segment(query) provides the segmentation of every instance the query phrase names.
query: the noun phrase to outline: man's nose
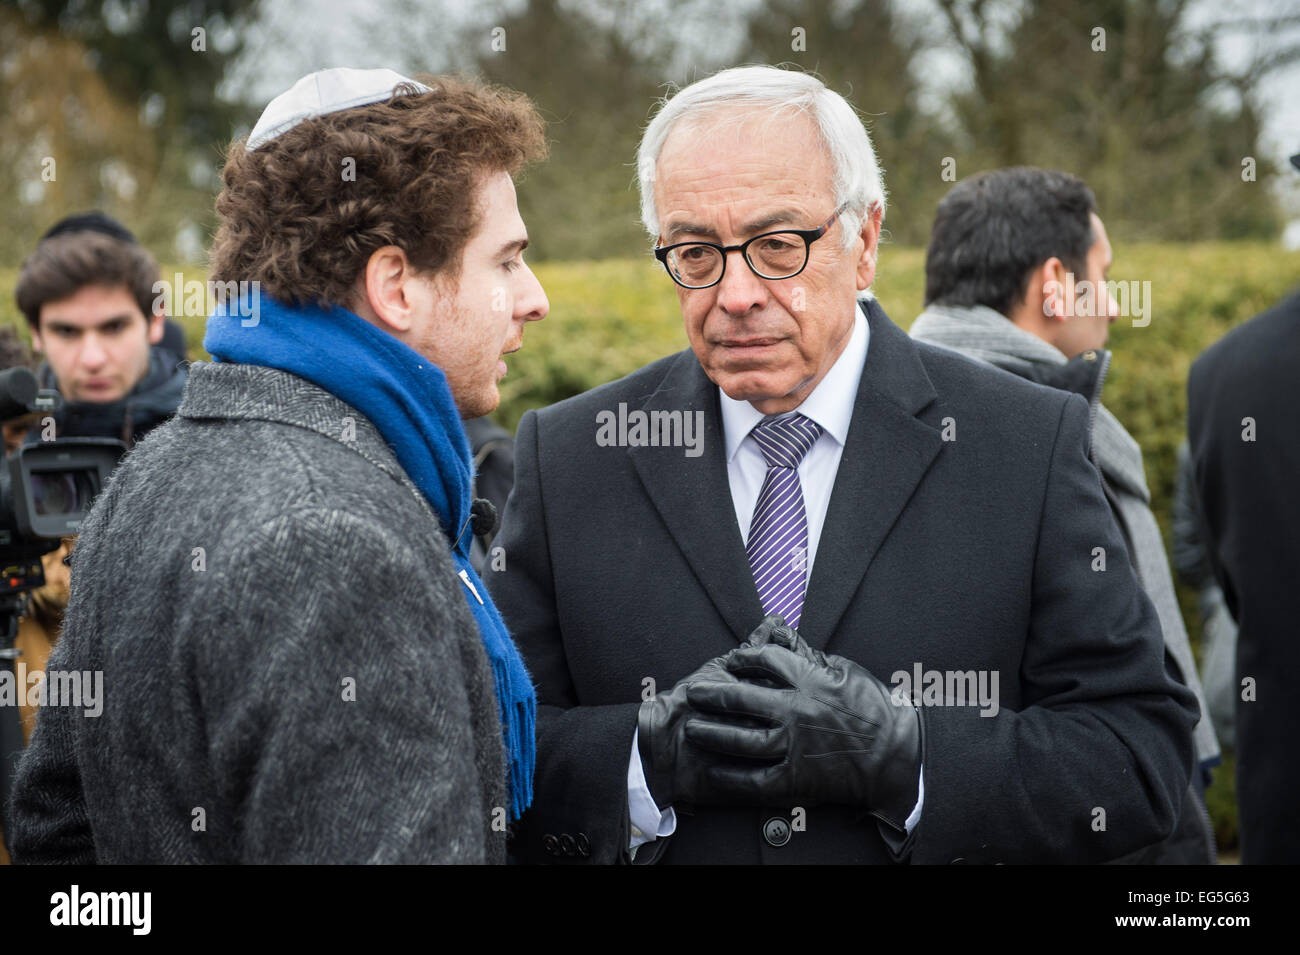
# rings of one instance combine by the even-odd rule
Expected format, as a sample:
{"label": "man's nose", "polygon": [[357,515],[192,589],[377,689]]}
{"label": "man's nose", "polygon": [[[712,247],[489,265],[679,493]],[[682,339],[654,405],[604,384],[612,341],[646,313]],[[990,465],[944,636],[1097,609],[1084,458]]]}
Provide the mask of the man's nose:
{"label": "man's nose", "polygon": [[98,339],[97,335],[93,333],[85,333],[80,352],[80,363],[84,366],[90,368],[96,368],[102,365],[107,357],[107,353]]}
{"label": "man's nose", "polygon": [[526,284],[523,294],[515,298],[515,318],[526,322],[542,320],[549,312],[549,301],[540,282],[530,268],[525,265],[527,271]]}
{"label": "man's nose", "polygon": [[742,315],[751,309],[764,304],[769,293],[763,281],[752,270],[740,251],[736,250],[727,253],[726,264],[722,278],[717,287],[717,303],[727,314]]}

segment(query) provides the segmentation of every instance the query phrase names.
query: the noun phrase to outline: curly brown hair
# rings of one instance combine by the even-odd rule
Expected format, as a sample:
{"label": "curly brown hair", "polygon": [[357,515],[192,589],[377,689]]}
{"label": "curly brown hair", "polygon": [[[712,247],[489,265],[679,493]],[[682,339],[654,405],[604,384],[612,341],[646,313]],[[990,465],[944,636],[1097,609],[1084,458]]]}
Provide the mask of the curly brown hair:
{"label": "curly brown hair", "polygon": [[251,152],[242,138],[230,145],[223,173],[224,187],[215,204],[220,223],[210,254],[210,278],[216,283],[258,281],[262,291],[284,302],[349,305],[355,283],[373,252],[388,244],[401,248],[417,269],[455,278],[459,273],[461,254],[478,226],[476,188],[482,175],[503,171],[515,176],[526,164],[546,157],[543,121],[526,95],[453,77],[420,77],[432,92],[401,85],[389,101],[332,113],[302,122]]}

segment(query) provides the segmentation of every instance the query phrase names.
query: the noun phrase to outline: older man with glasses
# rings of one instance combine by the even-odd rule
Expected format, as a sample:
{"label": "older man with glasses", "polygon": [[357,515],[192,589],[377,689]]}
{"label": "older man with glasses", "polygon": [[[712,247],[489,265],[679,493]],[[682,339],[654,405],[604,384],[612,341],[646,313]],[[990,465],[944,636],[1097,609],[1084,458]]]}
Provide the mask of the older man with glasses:
{"label": "older man with glasses", "polygon": [[[508,559],[488,582],[535,678],[540,699],[535,803],[512,841],[516,857],[533,862],[1096,862],[1159,840],[1172,828],[1190,772],[1194,698],[1163,671],[1159,620],[1135,579],[1088,453],[1088,404],[909,339],[871,298],[886,195],[866,129],[845,100],[802,72],[753,67],[723,71],[672,96],[647,128],[638,157],[644,222],[676,290],[691,348],[589,393],[523,416],[517,441],[516,482],[499,539]],[[650,421],[649,440],[597,441],[597,422],[624,405]],[[703,454],[676,446],[669,421],[703,421]]]}

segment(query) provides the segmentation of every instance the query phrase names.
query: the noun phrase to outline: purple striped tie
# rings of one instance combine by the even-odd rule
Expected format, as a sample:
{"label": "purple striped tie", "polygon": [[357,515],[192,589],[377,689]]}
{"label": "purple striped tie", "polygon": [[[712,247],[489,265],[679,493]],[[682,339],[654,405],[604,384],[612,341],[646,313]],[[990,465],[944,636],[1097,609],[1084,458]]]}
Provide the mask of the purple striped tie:
{"label": "purple striped tie", "polygon": [[752,518],[746,550],[764,614],[782,614],[790,628],[798,628],[806,588],[808,535],[804,503],[797,467],[823,431],[820,425],[799,414],[765,418],[751,432],[761,449],[768,468]]}

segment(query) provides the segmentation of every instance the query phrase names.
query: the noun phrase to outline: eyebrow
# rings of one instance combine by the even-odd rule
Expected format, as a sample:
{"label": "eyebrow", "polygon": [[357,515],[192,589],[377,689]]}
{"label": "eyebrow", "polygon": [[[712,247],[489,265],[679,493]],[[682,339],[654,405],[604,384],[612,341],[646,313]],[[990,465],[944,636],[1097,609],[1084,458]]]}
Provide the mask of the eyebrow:
{"label": "eyebrow", "polygon": [[[43,324],[48,328],[54,328],[58,330],[75,330],[80,331],[85,330],[82,326],[54,317],[46,317]],[[97,329],[118,322],[129,322],[132,317],[130,313],[123,313],[105,319],[89,327]]]}
{"label": "eyebrow", "polygon": [[[740,234],[745,235],[758,234],[775,226],[787,223],[795,223],[805,215],[802,211],[785,209],[763,215],[740,226]],[[694,234],[716,239],[719,235],[713,228],[686,222],[671,224],[664,238],[671,240],[683,234]]]}
{"label": "eyebrow", "polygon": [[522,238],[512,240],[502,245],[496,255],[498,258],[506,255],[521,252],[529,246],[529,240],[526,236]]}

